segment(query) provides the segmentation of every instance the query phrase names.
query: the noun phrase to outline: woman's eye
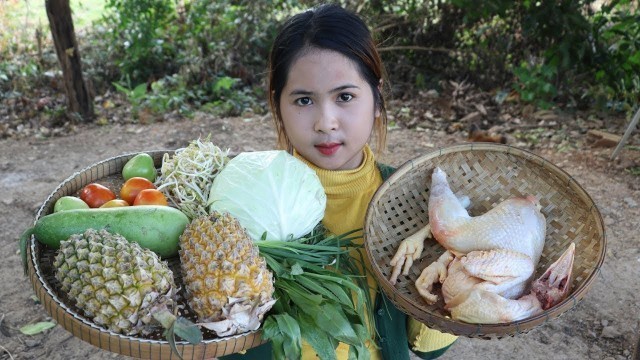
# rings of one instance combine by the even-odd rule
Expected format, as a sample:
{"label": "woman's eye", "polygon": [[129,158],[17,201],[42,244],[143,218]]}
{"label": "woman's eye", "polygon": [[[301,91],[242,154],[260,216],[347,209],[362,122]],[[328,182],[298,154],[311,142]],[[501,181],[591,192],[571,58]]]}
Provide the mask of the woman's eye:
{"label": "woman's eye", "polygon": [[348,102],[352,100],[353,99],[353,95],[346,93],[342,93],[344,94],[340,94],[338,100],[342,102]]}
{"label": "woman's eye", "polygon": [[306,106],[311,104],[312,103],[311,99],[307,97],[303,97],[303,98],[296,99],[295,103],[300,106]]}

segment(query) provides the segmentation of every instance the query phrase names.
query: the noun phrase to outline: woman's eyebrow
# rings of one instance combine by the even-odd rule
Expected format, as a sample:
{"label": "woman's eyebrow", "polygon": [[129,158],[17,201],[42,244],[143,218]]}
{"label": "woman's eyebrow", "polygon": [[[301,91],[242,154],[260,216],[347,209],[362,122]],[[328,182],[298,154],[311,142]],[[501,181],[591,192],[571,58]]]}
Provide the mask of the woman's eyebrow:
{"label": "woman's eyebrow", "polygon": [[352,84],[346,84],[337,87],[329,91],[330,93],[339,92],[347,89],[351,89],[356,88],[354,89],[358,89],[360,88],[356,85]]}
{"label": "woman's eyebrow", "polygon": [[301,95],[308,96],[313,94],[313,92],[305,90],[299,89],[293,89],[289,94],[289,96],[297,96]]}
{"label": "woman's eyebrow", "polygon": [[[299,95],[307,96],[312,95],[315,93],[314,92],[306,90],[300,89],[293,89],[289,94],[289,96],[301,96]],[[353,88],[358,89],[360,88],[356,85],[352,84],[347,84],[336,87],[330,90],[329,93],[333,93],[342,91],[347,89],[351,89]]]}

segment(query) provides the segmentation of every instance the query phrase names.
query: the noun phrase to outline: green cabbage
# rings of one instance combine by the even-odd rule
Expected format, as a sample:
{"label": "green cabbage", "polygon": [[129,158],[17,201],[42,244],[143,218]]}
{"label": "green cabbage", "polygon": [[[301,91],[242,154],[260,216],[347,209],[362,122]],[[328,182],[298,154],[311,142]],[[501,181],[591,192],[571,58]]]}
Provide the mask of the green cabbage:
{"label": "green cabbage", "polygon": [[300,160],[284,151],[275,150],[271,151],[242,152],[229,161],[216,177],[211,188],[208,201],[210,211],[228,212],[236,218],[254,240],[273,240],[284,241],[299,238],[311,232],[323,218],[326,205],[326,196],[317,174]]}

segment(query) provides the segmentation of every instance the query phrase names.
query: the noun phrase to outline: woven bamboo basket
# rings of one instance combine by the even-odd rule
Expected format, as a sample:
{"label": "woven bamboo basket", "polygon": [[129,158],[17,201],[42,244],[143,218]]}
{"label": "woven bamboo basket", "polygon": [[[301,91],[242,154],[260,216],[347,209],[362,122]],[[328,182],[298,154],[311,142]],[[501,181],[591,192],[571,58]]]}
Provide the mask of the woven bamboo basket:
{"label": "woven bamboo basket", "polygon": [[[52,318],[60,325],[75,336],[99,348],[127,356],[149,359],[179,359],[178,355],[172,352],[169,344],[162,336],[160,332],[145,338],[117,334],[97,325],[83,315],[81,310],[60,290],[60,285],[54,276],[53,261],[55,254],[54,250],[37,242],[33,236],[28,242],[28,265],[29,277],[36,294]],[[99,182],[113,189],[119,189],[122,184],[121,173],[124,164],[137,153],[132,153],[104,160],[72,175],[57,187],[49,196],[36,214],[36,220],[52,212],[56,200],[65,195],[76,195],[81,188],[90,183]],[[209,330],[203,331],[204,341],[196,346],[178,339],[176,346],[183,359],[208,359],[239,352],[259,345],[265,342],[262,338],[260,330],[223,338],[219,338]],[[180,286],[181,282],[179,259],[175,257],[167,260],[181,289],[178,295],[178,303],[186,307],[183,315],[195,322],[195,318],[184,300],[184,286]],[[156,167],[160,167],[163,155],[174,151],[149,151],[154,160]]]}
{"label": "woven bamboo basket", "polygon": [[[606,240],[602,217],[590,196],[570,175],[537,155],[511,146],[486,143],[471,143],[438,149],[407,162],[385,181],[375,194],[367,210],[364,232],[366,250],[372,264],[373,272],[385,294],[403,312],[434,329],[461,336],[490,339],[500,338],[524,333],[557,317],[576,306],[590,289],[599,273],[605,256]],[[444,308],[439,285],[434,286],[440,300],[435,305],[428,305],[419,294],[414,284],[423,269],[437,259],[445,250],[433,239],[426,240],[421,258],[415,262],[408,276],[400,275],[395,286],[388,281],[392,271],[390,262],[402,240],[428,224],[428,199],[432,170],[438,166],[447,173],[449,182],[454,193],[470,196],[471,204],[469,212],[472,217],[482,214],[508,198],[530,194],[538,198],[546,218],[547,230],[543,252],[536,269],[535,278],[539,277],[567,248],[572,242],[576,245],[571,292],[567,299],[538,315],[511,323],[495,324],[471,324],[453,320]]]}

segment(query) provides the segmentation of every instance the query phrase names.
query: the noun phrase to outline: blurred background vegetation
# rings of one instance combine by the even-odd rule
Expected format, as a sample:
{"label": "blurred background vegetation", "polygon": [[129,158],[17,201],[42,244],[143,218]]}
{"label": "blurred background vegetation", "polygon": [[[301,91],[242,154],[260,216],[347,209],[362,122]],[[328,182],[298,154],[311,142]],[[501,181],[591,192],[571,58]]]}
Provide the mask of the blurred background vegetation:
{"label": "blurred background vegetation", "polygon": [[[490,0],[484,1],[462,0],[376,0],[370,1],[340,0],[342,5],[361,14],[373,30],[390,78],[392,98],[408,98],[422,90],[440,90],[448,81],[465,82],[491,94],[497,103],[511,97],[538,108],[587,109],[630,112],[640,99],[640,18],[637,1],[547,0],[533,1]],[[158,113],[173,111],[187,116],[198,109],[224,116],[234,116],[249,112],[266,114],[266,58],[281,19],[320,2],[284,0],[279,1],[139,0],[70,0],[85,75],[97,95],[114,92],[124,96],[136,111]],[[0,100],[27,95],[35,89],[48,87],[59,73],[43,1],[0,0]]]}

